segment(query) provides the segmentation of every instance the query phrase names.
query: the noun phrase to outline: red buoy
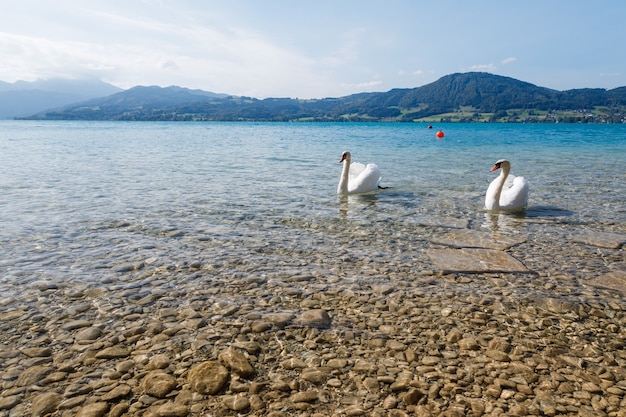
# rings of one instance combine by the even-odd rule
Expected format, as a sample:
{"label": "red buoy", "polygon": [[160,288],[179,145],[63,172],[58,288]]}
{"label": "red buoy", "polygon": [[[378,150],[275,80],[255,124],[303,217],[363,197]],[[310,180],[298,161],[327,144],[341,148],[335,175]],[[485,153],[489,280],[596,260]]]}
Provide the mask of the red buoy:
{"label": "red buoy", "polygon": [[443,138],[444,136],[444,132],[440,130],[436,133],[436,137],[439,138]]}

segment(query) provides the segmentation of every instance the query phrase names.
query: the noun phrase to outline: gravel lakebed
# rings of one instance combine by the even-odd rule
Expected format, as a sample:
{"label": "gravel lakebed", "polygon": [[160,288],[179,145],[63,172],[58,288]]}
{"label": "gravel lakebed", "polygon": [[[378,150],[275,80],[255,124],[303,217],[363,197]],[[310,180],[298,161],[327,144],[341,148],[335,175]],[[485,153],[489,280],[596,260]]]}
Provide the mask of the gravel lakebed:
{"label": "gravel lakebed", "polygon": [[175,259],[154,255],[154,248],[138,247],[101,265],[98,283],[39,278],[33,281],[15,272],[4,283],[20,290],[0,297],[0,416],[456,416],[626,416],[626,309],[623,231],[590,232],[564,238],[558,226],[497,243],[481,230],[419,227],[430,232],[428,238],[407,242],[388,234],[362,252],[357,247],[372,240],[356,228],[346,240],[325,238],[314,232],[298,241],[280,241],[280,234],[243,248],[236,242],[169,232],[161,237],[198,253],[197,258]]}

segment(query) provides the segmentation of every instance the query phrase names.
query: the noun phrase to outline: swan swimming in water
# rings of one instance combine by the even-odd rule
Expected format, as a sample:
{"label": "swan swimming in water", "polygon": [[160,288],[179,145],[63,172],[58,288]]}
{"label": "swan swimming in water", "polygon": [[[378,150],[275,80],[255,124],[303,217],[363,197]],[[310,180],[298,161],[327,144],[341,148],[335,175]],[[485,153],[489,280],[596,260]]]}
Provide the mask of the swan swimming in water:
{"label": "swan swimming in water", "polygon": [[510,171],[510,162],[504,158],[496,162],[491,171],[501,169],[500,175],[494,180],[490,184],[487,190],[485,200],[485,208],[488,210],[519,210],[523,209],[527,206],[529,187],[527,180],[523,177],[513,177],[512,185],[505,184]]}
{"label": "swan swimming in water", "polygon": [[342,195],[348,194],[365,193],[378,189],[381,178],[380,170],[376,164],[369,164],[365,165],[357,162],[351,163],[351,155],[349,151],[344,151],[339,162],[344,164],[337,190],[337,194]]}

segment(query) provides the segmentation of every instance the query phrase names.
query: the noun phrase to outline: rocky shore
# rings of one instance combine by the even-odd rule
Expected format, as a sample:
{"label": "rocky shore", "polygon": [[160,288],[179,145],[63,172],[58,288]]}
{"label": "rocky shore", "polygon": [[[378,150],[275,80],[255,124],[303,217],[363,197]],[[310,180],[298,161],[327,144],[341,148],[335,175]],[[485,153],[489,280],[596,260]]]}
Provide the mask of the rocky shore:
{"label": "rocky shore", "polygon": [[20,298],[0,297],[0,416],[159,416],[485,416],[626,416],[626,308],[623,235],[586,235],[567,243],[569,258],[558,257],[531,239],[496,243],[472,232],[434,237],[427,251],[393,245],[385,256],[358,256],[340,241],[332,254],[260,245],[252,258],[224,257],[229,248],[188,261],[166,264],[140,256],[110,267],[111,275],[97,286],[41,280],[24,285]]}

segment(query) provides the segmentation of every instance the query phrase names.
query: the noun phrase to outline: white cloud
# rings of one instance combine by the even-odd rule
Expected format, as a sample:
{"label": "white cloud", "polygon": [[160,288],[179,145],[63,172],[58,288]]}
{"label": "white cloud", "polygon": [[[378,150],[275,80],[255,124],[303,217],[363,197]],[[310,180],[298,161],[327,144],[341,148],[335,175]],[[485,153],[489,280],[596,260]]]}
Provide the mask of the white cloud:
{"label": "white cloud", "polygon": [[371,88],[379,86],[383,84],[383,82],[379,80],[372,80],[374,81],[369,81],[365,82],[350,84],[352,83],[342,83],[341,86],[344,87],[352,89],[353,88]]}
{"label": "white cloud", "polygon": [[179,70],[180,68],[175,62],[171,60],[168,60],[162,63],[161,62],[160,68],[167,70]]}
{"label": "white cloud", "polygon": [[356,87],[361,88],[370,88],[379,86],[383,84],[382,81],[377,80],[375,81],[364,82],[356,84]]}
{"label": "white cloud", "polygon": [[[623,15],[612,10],[590,16],[580,15],[583,22],[598,22],[599,26],[573,48],[569,34],[578,31],[577,19],[562,19],[559,28],[544,23],[526,42],[518,42],[519,27],[504,18],[511,12],[493,8],[483,19],[497,24],[483,25],[468,33],[452,22],[467,20],[468,13],[478,13],[471,3],[460,2],[452,13],[444,2],[426,6],[407,0],[400,0],[403,7],[375,8],[356,8],[348,2],[325,2],[285,7],[286,1],[260,2],[249,0],[222,2],[143,0],[134,1],[114,0],[103,2],[76,0],[45,2],[38,0],[21,0],[6,4],[0,17],[0,79],[8,82],[52,77],[73,78],[91,76],[124,88],[140,85],[173,85],[255,97],[331,97],[355,93],[361,90],[388,89],[429,82],[456,71],[477,71],[495,73],[516,67],[515,77],[551,87],[570,88],[588,85],[611,87],[623,84],[624,73],[609,73],[620,68],[619,54],[603,53],[597,60],[575,51],[600,49],[592,47],[606,38],[618,38],[625,30],[618,20]],[[446,16],[448,26],[437,41],[420,42],[442,28],[438,16]],[[519,12],[551,22],[548,13],[537,15],[520,5]],[[523,68],[514,56],[501,54],[510,50],[512,44],[516,54],[524,57]],[[572,68],[580,75],[564,80],[563,72]],[[460,62],[493,62],[467,67]],[[429,18],[415,23],[418,11]],[[338,12],[330,15],[324,10],[332,6]],[[566,30],[558,37],[550,36],[562,29]],[[481,43],[485,37],[495,40],[487,44]],[[483,45],[478,50],[467,45]],[[492,61],[493,55],[506,57]]]}
{"label": "white cloud", "polygon": [[39,78],[72,78],[84,76],[88,73],[93,73],[94,69],[111,68],[110,64],[100,58],[97,46],[87,44],[79,42],[60,42],[44,38],[0,33],[0,54],[5,57],[0,64],[0,79],[11,81],[21,80],[32,81]]}
{"label": "white cloud", "polygon": [[469,69],[470,71],[483,72],[495,72],[498,68],[492,64],[478,64],[476,65],[470,66]]}
{"label": "white cloud", "polygon": [[[33,81],[44,78],[80,78],[90,74],[122,88],[128,88],[138,85],[178,85],[225,93],[258,97],[298,95],[302,97],[315,97],[319,94],[333,95],[331,90],[338,84],[329,82],[329,74],[319,70],[319,63],[299,52],[282,47],[268,40],[256,32],[238,28],[219,30],[198,26],[189,26],[174,33],[173,28],[160,27],[152,42],[125,42],[112,40],[100,42],[60,40],[0,33],[0,54],[8,58],[0,61],[0,80],[11,82],[19,80]],[[177,78],[171,79],[174,71]],[[150,26],[145,22],[142,27]]]}

